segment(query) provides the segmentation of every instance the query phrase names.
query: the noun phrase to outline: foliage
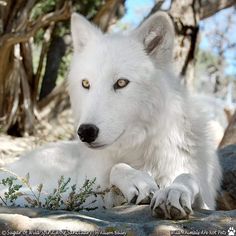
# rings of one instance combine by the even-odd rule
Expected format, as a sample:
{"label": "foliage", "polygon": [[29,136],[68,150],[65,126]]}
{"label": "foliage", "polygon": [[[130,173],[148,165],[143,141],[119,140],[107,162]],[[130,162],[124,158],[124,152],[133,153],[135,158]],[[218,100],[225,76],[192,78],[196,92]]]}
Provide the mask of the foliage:
{"label": "foliage", "polygon": [[59,83],[65,79],[66,78],[67,78],[68,69],[70,64],[72,49],[71,47],[68,47],[65,54],[62,58],[58,72],[57,84],[58,83]]}
{"label": "foliage", "polygon": [[[45,195],[43,189],[44,187],[42,183],[37,186],[35,191],[30,184],[30,177],[28,173],[24,178],[17,177],[14,173],[10,173],[14,175],[1,180],[0,183],[6,190],[0,198],[2,202],[0,205],[11,206],[17,206],[17,200],[21,200],[25,201],[25,207],[39,207],[54,210],[58,209],[62,209],[72,211],[79,211],[84,209],[89,210],[93,210],[97,208],[95,207],[89,206],[97,201],[95,199],[90,202],[88,200],[91,196],[96,197],[99,195],[104,195],[106,192],[97,192],[93,191],[96,179],[97,178],[91,179],[93,180],[86,179],[83,185],[78,190],[76,184],[71,185],[71,178],[66,179],[63,175],[59,178],[57,186],[52,193]],[[28,190],[29,194],[25,192]]]}
{"label": "foliage", "polygon": [[[233,90],[236,83],[234,74],[228,75],[227,73],[223,73],[222,68],[224,69],[227,65],[227,61],[212,51],[205,49],[199,48],[195,58],[196,62],[195,67],[195,74],[197,79],[194,84],[196,91],[212,94],[213,92],[215,97],[221,98],[223,99],[230,96],[230,84],[232,84],[232,88]],[[235,100],[235,94],[232,90],[232,96],[230,99]]]}
{"label": "foliage", "polygon": [[[102,0],[82,0],[78,1],[74,0],[73,2],[72,0],[73,7],[75,12],[79,12],[84,15],[89,19],[91,19],[95,16],[97,12],[104,3],[104,1]],[[34,7],[31,13],[30,20],[35,20],[39,17],[48,13],[55,11],[58,6],[62,5],[63,1],[59,0],[40,0]],[[59,22],[57,23],[59,27],[56,27],[56,30],[55,35],[61,36],[62,37],[65,35],[70,33],[70,27],[69,20],[64,22]],[[38,44],[42,43],[44,34],[44,29],[40,29],[42,30],[39,30],[34,38],[34,43]]]}
{"label": "foliage", "polygon": [[[88,210],[92,210],[96,208],[92,208],[84,207],[82,205],[85,203],[89,196],[93,194],[93,186],[95,183],[96,178],[95,180],[95,178],[91,181],[87,179],[86,179],[83,185],[79,190],[79,193],[76,192],[76,185],[72,185],[71,187],[71,191],[68,198],[65,203],[67,211],[68,210],[73,210],[78,211],[84,209]],[[95,200],[91,202],[94,203]]]}
{"label": "foliage", "polygon": [[75,11],[87,16],[89,20],[90,19],[93,18],[101,7],[106,2],[103,0],[83,0],[77,1],[75,0],[73,1],[74,5]]}
{"label": "foliage", "polygon": [[6,187],[7,187],[8,191],[4,193],[4,198],[1,197],[1,199],[5,205],[12,204],[10,205],[14,205],[14,201],[21,195],[19,191],[22,186],[23,185],[17,184],[15,184],[15,181],[18,179],[14,177],[7,177],[6,179],[2,179],[0,183],[2,185]]}
{"label": "foliage", "polygon": [[39,17],[47,13],[51,12],[55,10],[56,2],[57,4],[58,0],[40,0],[42,1],[38,1],[38,2],[34,7],[31,13],[31,20],[35,20]]}
{"label": "foliage", "polygon": [[72,178],[68,178],[66,181],[65,179],[62,175],[58,181],[58,185],[57,188],[54,189],[53,193],[48,196],[45,200],[45,208],[52,209],[56,209],[60,208],[60,205],[63,205],[63,193],[67,192],[68,188],[69,190],[68,184],[70,183],[71,179]]}

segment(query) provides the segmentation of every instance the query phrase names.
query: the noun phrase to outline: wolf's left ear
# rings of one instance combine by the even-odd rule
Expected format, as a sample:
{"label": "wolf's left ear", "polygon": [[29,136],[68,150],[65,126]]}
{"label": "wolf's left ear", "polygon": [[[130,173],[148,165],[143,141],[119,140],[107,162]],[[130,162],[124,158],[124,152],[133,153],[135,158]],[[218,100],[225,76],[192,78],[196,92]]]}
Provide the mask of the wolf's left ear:
{"label": "wolf's left ear", "polygon": [[71,17],[71,30],[73,45],[75,51],[80,51],[85,47],[88,42],[92,40],[96,40],[97,36],[102,34],[100,30],[86,19],[85,17],[79,14],[75,13],[73,13]]}
{"label": "wolf's left ear", "polygon": [[144,46],[144,48],[148,55],[150,55],[157,63],[162,64],[170,63],[172,60],[172,55],[174,43],[174,28],[171,20],[167,13],[163,12],[157,12],[141,24],[141,26],[134,31],[134,35]]}

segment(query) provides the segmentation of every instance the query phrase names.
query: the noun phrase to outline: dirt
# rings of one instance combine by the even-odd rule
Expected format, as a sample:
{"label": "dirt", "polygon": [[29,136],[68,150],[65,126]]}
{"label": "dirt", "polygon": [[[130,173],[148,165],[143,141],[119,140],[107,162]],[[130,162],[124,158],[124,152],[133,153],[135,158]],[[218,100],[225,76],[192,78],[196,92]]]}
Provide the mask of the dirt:
{"label": "dirt", "polygon": [[66,109],[59,115],[50,120],[45,118],[37,122],[34,136],[20,137],[15,137],[3,134],[0,134],[0,166],[15,160],[23,153],[31,150],[46,143],[61,140],[70,140],[74,138],[75,131],[74,129],[71,109]]}

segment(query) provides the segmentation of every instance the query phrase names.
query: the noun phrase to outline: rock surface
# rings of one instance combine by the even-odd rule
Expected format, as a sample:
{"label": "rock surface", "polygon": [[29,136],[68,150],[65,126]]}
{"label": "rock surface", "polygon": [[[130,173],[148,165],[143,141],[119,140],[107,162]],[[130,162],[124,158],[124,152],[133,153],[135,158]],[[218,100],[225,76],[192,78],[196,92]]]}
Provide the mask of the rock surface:
{"label": "rock surface", "polygon": [[115,232],[117,233],[114,235],[122,235],[118,233],[127,233],[127,235],[136,235],[138,236],[149,235],[228,235],[228,231],[230,227],[234,227],[236,230],[236,210],[230,211],[205,211],[196,212],[188,220],[174,221],[157,219],[151,216],[150,210],[148,206],[136,206],[132,205],[118,207],[108,210],[98,210],[87,212],[83,211],[79,213],[62,211],[51,211],[43,209],[11,208],[0,207],[0,232],[11,232],[7,230],[59,230],[82,231],[92,231]]}
{"label": "rock surface", "polygon": [[223,174],[222,189],[220,193],[220,195],[218,199],[218,209],[225,210],[229,210],[236,209],[236,145],[229,145],[219,151],[220,162],[223,170]]}

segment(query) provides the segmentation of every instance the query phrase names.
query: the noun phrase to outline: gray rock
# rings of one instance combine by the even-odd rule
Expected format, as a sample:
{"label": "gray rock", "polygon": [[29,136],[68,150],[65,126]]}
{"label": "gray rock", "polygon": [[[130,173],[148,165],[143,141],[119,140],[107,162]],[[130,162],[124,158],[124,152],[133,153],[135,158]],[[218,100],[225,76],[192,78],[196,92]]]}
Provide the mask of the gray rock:
{"label": "gray rock", "polygon": [[[195,212],[188,220],[174,221],[157,219],[151,216],[150,210],[148,206],[137,206],[131,205],[118,207],[108,210],[97,210],[88,212],[84,211],[79,213],[62,211],[61,210],[53,211],[42,209],[16,208],[0,208],[0,231],[5,230],[4,233],[8,230],[60,230],[83,231],[95,231],[128,233],[126,235],[135,235],[139,236],[148,235],[206,235],[217,235],[216,232],[222,235],[228,235],[228,229],[233,226],[236,230],[236,210],[232,211],[205,211]],[[177,230],[176,234],[173,233]]]}
{"label": "gray rock", "polygon": [[222,189],[219,195],[218,202],[218,209],[223,210],[229,210],[236,209],[236,145],[229,145],[219,151],[220,162],[223,170],[223,174]]}

